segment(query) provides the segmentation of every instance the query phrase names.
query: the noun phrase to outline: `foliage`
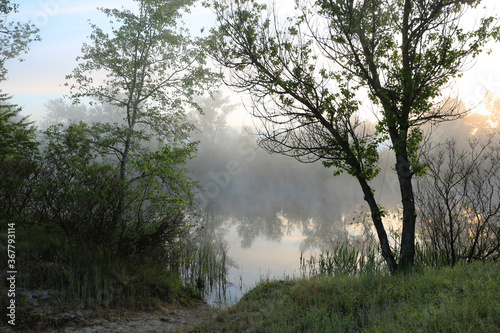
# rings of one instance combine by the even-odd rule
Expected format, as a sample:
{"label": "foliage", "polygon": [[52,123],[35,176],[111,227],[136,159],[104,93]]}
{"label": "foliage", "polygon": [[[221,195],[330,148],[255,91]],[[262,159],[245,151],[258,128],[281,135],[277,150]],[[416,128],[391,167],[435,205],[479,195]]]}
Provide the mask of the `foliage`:
{"label": "foliage", "polygon": [[39,30],[33,24],[8,21],[8,15],[11,13],[16,13],[18,10],[18,5],[8,0],[1,0],[0,3],[0,82],[6,79],[7,70],[5,67],[6,60],[16,58],[22,53],[26,53],[29,49],[29,44],[34,41],[39,41],[40,37],[37,34]]}
{"label": "foliage", "polygon": [[124,122],[122,110],[112,105],[96,102],[96,101],[88,106],[84,104],[71,104],[62,99],[54,99],[48,101],[45,105],[45,112],[43,121],[38,124],[41,129],[46,129],[52,125],[57,124],[61,124],[68,125],[72,123],[77,123],[81,121],[90,124],[98,122],[116,124],[114,123],[123,124]]}
{"label": "foliage", "polygon": [[229,140],[228,135],[229,129],[227,123],[227,115],[233,111],[236,105],[230,104],[230,100],[227,96],[223,96],[221,92],[216,92],[213,97],[203,98],[197,98],[196,101],[202,111],[202,113],[195,111],[188,113],[188,121],[195,126],[196,130],[192,133],[191,137],[199,141],[201,146],[217,145],[221,149],[226,149],[227,140]]}
{"label": "foliage", "polygon": [[[88,97],[95,99],[103,106],[112,106],[125,117],[123,124],[95,123],[88,138],[95,142],[93,151],[99,153],[103,161],[117,165],[115,171],[120,183],[121,193],[117,203],[117,214],[113,214],[114,231],[117,235],[116,244],[118,253],[147,253],[151,248],[184,236],[189,228],[185,217],[193,203],[192,199],[194,183],[187,176],[183,166],[188,159],[192,158],[196,150],[196,143],[189,140],[188,135],[192,128],[185,120],[184,108],[188,105],[193,105],[193,96],[210,90],[209,86],[216,77],[204,67],[205,61],[203,55],[191,39],[187,30],[177,25],[183,12],[187,12],[193,2],[181,0],[167,4],[154,0],[138,0],[138,13],[124,9],[101,9],[106,15],[114,20],[110,35],[96,25],[92,25],[91,45],[84,44],[78,66],[68,78],[73,100],[77,102]],[[106,75],[102,82],[95,83],[94,76],[100,72]]]}
{"label": "foliage", "polygon": [[[192,127],[184,121],[184,107],[193,104],[191,96],[209,90],[208,85],[215,78],[204,66],[204,57],[190,37],[188,31],[177,25],[183,12],[188,12],[192,1],[165,2],[153,0],[138,0],[138,12],[125,9],[100,9],[113,20],[110,35],[96,25],[92,25],[91,44],[84,44],[78,66],[67,77],[74,102],[80,102],[82,98],[91,98],[97,101],[91,103],[92,109],[114,108],[124,116],[124,122],[117,123],[72,124],[62,132],[53,127],[48,130],[48,170],[63,177],[54,177],[55,181],[53,195],[69,206],[55,205],[64,208],[57,213],[67,221],[59,224],[68,236],[82,233],[80,223],[69,231],[67,226],[75,216],[65,209],[89,197],[87,214],[101,213],[103,221],[100,226],[88,226],[88,230],[101,234],[99,245],[107,249],[106,255],[126,258],[131,255],[144,255],[166,250],[165,246],[174,248],[177,241],[185,237],[190,227],[186,217],[192,204],[194,182],[187,176],[183,165],[196,152],[196,143],[188,141],[188,134]],[[59,188],[72,188],[67,193],[78,193],[68,196]],[[102,81],[95,80],[95,75],[106,74]],[[87,243],[92,238],[90,234],[83,238]],[[47,215],[46,220],[58,221]],[[87,116],[90,110],[84,110],[83,114]],[[51,177],[45,177],[48,185]]]}
{"label": "foliage", "polygon": [[[29,122],[28,118],[19,116],[21,110],[18,106],[10,104],[11,97],[0,91],[0,222],[13,221],[17,219],[27,203],[31,194],[31,190],[26,181],[32,176],[35,168],[36,151],[38,144],[35,139],[35,129],[32,122]],[[8,0],[0,0],[0,81],[6,80],[7,71],[5,64],[6,60],[16,58],[21,54],[28,51],[28,44],[39,39],[38,30],[33,24],[8,21],[8,14],[17,12],[18,5]],[[17,189],[14,193],[11,189]]]}
{"label": "foliage", "polygon": [[32,189],[29,184],[29,181],[36,169],[36,160],[38,144],[35,137],[35,128],[32,123],[25,117],[21,117],[19,114],[21,110],[17,106],[9,104],[10,97],[5,94],[0,94],[0,221],[15,219],[19,216],[26,206],[32,193]]}
{"label": "foliage", "polygon": [[[165,264],[166,258],[158,255],[146,257],[131,257],[127,259],[119,259],[109,262],[103,253],[91,248],[88,252],[82,251],[77,241],[72,241],[63,235],[32,228],[27,231],[23,228],[17,228],[18,241],[15,249],[20,255],[17,264],[23,275],[18,275],[16,301],[19,316],[15,326],[22,331],[35,331],[60,329],[73,320],[79,320],[80,316],[106,318],[119,311],[149,311],[162,308],[167,304],[175,303],[187,306],[193,302],[196,291],[184,286],[177,273]],[[8,300],[5,292],[0,300],[1,305]],[[2,323],[7,323],[3,318]]]}
{"label": "foliage", "polygon": [[[93,24],[92,45],[84,45],[80,64],[68,78],[73,81],[71,88],[75,102],[88,97],[93,100],[90,107],[68,106],[61,100],[52,102],[47,106],[53,111],[45,125],[56,122],[45,128],[39,152],[34,129],[26,119],[16,119],[19,111],[15,106],[1,106],[0,140],[1,186],[2,229],[6,218],[15,222],[19,240],[16,244],[19,269],[30,278],[19,280],[19,303],[25,304],[25,312],[32,311],[34,315],[19,323],[22,328],[41,328],[61,312],[78,309],[100,310],[120,306],[149,308],[158,300],[177,300],[186,305],[193,296],[199,296],[193,289],[183,287],[179,274],[179,262],[187,261],[182,245],[190,240],[193,194],[196,184],[188,177],[185,163],[195,155],[197,143],[189,139],[188,134],[193,127],[185,122],[184,108],[196,104],[192,101],[193,95],[211,90],[216,77],[204,67],[204,57],[185,29],[177,27],[182,13],[188,11],[192,1],[165,2],[153,0],[139,1],[139,14],[126,10],[103,9],[104,13],[115,19],[119,27],[112,26],[112,37]],[[38,306],[30,300],[29,289],[54,289],[57,296]],[[83,121],[77,122],[62,113],[75,108]],[[107,74],[103,83],[94,84],[94,74]],[[109,122],[100,121],[104,110]],[[25,43],[23,35],[18,35],[18,43]],[[19,168],[21,162],[27,164],[26,168]],[[9,99],[3,94],[2,102]]]}
{"label": "foliage", "polygon": [[[71,75],[67,76],[74,101],[79,102],[81,98],[90,97],[104,103],[118,107],[125,115],[125,124],[129,127],[120,155],[120,180],[126,179],[129,162],[129,152],[134,143],[134,132],[146,133],[146,128],[161,140],[173,145],[187,140],[187,134],[193,128],[184,121],[184,106],[193,105],[192,96],[211,90],[215,77],[205,66],[204,56],[190,38],[187,30],[178,26],[178,21],[184,11],[188,11],[193,2],[189,0],[182,0],[166,3],[155,0],[138,0],[139,10],[137,14],[129,10],[100,9],[109,17],[121,25],[112,25],[111,36],[95,25],[92,25],[93,32],[90,37],[94,45],[84,44],[82,48],[83,55],[77,58],[80,62]],[[94,78],[95,73],[102,73],[106,75],[102,82],[95,83]]]}
{"label": "foliage", "polygon": [[[27,302],[26,313],[34,313],[18,324],[23,328],[50,327],[61,325],[56,318],[62,313],[79,309],[102,311],[124,306],[130,308],[151,309],[166,301],[177,301],[186,306],[194,296],[200,296],[192,287],[184,287],[180,274],[180,263],[203,266],[196,261],[204,258],[193,258],[184,252],[184,244],[190,242],[191,223],[188,217],[192,204],[193,182],[187,177],[183,166],[194,150],[190,148],[178,148],[160,144],[163,149],[151,149],[147,147],[149,137],[135,134],[140,142],[131,152],[131,173],[136,176],[123,182],[119,177],[119,168],[113,148],[123,142],[129,128],[125,126],[97,123],[91,125],[81,122],[76,124],[52,126],[44,132],[45,140],[37,160],[36,168],[25,181],[32,194],[23,198],[26,203],[15,215],[18,241],[16,247],[19,258],[18,267],[27,276],[18,282],[19,289],[56,290],[57,296],[45,299],[36,306],[22,290],[19,297]],[[198,274],[200,279],[211,276],[213,267],[208,267]],[[51,313],[41,313],[47,308]],[[210,246],[203,248],[210,253]]]}
{"label": "foliage", "polygon": [[[415,230],[416,214],[412,180],[415,175],[421,175],[426,171],[419,158],[419,145],[423,137],[421,125],[459,118],[463,114],[456,108],[444,109],[439,107],[442,88],[460,75],[470,61],[485,49],[486,42],[499,37],[494,17],[483,17],[472,30],[461,27],[461,19],[469,8],[478,6],[479,0],[471,4],[443,0],[409,1],[362,1],[342,0],[338,1],[297,1],[295,14],[283,20],[281,15],[256,1],[217,1],[211,5],[217,16],[218,24],[211,30],[210,53],[222,67],[229,69],[230,77],[225,82],[238,91],[250,91],[252,98],[252,112],[261,122],[258,132],[262,140],[261,144],[269,151],[284,154],[305,162],[320,160],[328,167],[335,167],[335,176],[344,171],[357,178],[371,211],[383,255],[391,271],[410,268],[413,264],[415,252]],[[379,206],[369,183],[378,173],[378,146],[387,139],[394,153],[403,209],[403,225],[399,264],[395,260],[390,249]],[[360,115],[362,92],[368,94],[379,120],[373,130]]]}
{"label": "foliage", "polygon": [[[203,67],[204,61],[203,56],[192,42],[186,29],[178,27],[178,21],[184,11],[189,11],[189,7],[194,2],[190,0],[169,1],[168,5],[161,1],[153,0],[138,0],[139,9],[138,13],[123,9],[100,9],[109,17],[119,24],[119,27],[112,26],[111,36],[96,25],[92,25],[93,32],[90,37],[94,45],[85,44],[82,48],[83,56],[76,59],[82,61],[67,78],[75,82],[70,85],[74,99],[90,96],[120,107],[127,107],[127,118],[129,122],[143,121],[148,123],[148,112],[152,114],[168,111],[180,114],[182,103],[189,102],[190,98],[206,89],[211,77],[210,72]],[[102,83],[96,84],[90,75],[94,71],[101,71],[108,75]],[[157,104],[145,105],[148,100],[154,100]],[[139,109],[139,104],[143,104],[144,110]]]}
{"label": "foliage", "polygon": [[0,160],[3,161],[23,156],[25,157],[31,154],[37,146],[35,139],[35,127],[33,126],[33,122],[29,122],[28,117],[21,117],[20,114],[21,110],[18,106],[10,104],[9,101],[12,98],[6,94],[0,93]]}
{"label": "foliage", "polygon": [[171,148],[167,146],[160,150],[152,151],[144,147],[132,151],[134,173],[139,176],[124,182],[120,180],[118,171],[119,165],[109,156],[112,152],[113,145],[124,140],[128,129],[100,123],[89,126],[84,123],[73,124],[62,130],[62,125],[51,127],[45,132],[47,143],[43,154],[44,158],[37,181],[37,203],[33,208],[37,223],[45,229],[63,233],[69,238],[81,243],[83,249],[94,247],[100,249],[111,259],[146,253],[168,242],[172,242],[188,228],[183,215],[191,202],[193,184],[184,174],[182,166],[190,155],[190,150]]}
{"label": "foliage", "polygon": [[[122,306],[144,309],[154,307],[155,301],[176,300],[186,305],[195,293],[191,288],[184,288],[176,270],[181,257],[180,245],[190,237],[191,224],[188,217],[193,204],[194,182],[188,177],[184,164],[196,153],[196,143],[187,139],[191,126],[184,122],[184,107],[191,104],[192,95],[204,89],[213,76],[203,67],[204,59],[191,42],[186,31],[175,27],[181,14],[193,2],[180,0],[175,6],[166,6],[162,1],[140,1],[140,13],[136,15],[127,10],[102,10],[123,25],[113,31],[116,38],[111,38],[95,25],[91,39],[96,44],[83,46],[85,63],[79,65],[70,78],[75,80],[73,98],[94,97],[90,108],[74,106],[86,122],[67,121],[60,111],[71,109],[61,101],[54,101],[48,106],[54,110],[49,120],[58,124],[46,127],[41,144],[36,141],[33,124],[18,116],[19,109],[8,104],[8,97],[1,94],[0,121],[0,208],[2,228],[9,222],[16,222],[16,263],[23,274],[18,276],[19,328],[24,329],[41,329],[65,323],[59,314],[78,309],[101,311]],[[12,48],[2,53],[5,59],[26,50],[30,34],[37,32],[32,26],[10,25],[13,30],[0,32],[14,37]],[[95,87],[88,71],[107,72],[109,80]],[[33,288],[42,293],[55,293],[50,298],[35,300],[31,295]],[[1,8],[5,14],[17,8],[2,0]],[[113,123],[96,121],[103,109]],[[6,36],[0,42],[5,49],[9,41]],[[109,117],[120,112],[120,117]]]}
{"label": "foliage", "polygon": [[82,246],[82,250],[88,250],[89,244],[100,246],[112,243],[116,230],[115,217],[118,212],[117,204],[122,192],[121,186],[112,165],[95,161],[87,126],[83,124],[69,126],[64,132],[60,132],[59,127],[53,127],[45,132],[48,141],[43,153],[43,159],[40,172],[37,178],[37,199],[33,209],[36,221],[43,229],[57,233],[64,233],[68,239],[72,239]]}

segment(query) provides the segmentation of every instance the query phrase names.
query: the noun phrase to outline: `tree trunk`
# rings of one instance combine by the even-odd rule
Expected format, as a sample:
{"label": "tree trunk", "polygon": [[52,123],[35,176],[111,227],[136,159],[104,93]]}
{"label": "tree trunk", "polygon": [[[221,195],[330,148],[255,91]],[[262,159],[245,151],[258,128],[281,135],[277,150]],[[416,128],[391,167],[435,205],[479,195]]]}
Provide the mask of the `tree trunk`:
{"label": "tree trunk", "polygon": [[403,210],[403,228],[401,237],[400,252],[400,259],[399,266],[400,270],[407,271],[413,267],[415,255],[415,237],[416,213],[412,183],[412,174],[410,170],[409,163],[405,157],[398,155],[397,158],[396,169],[398,174]]}
{"label": "tree trunk", "polygon": [[128,120],[129,130],[126,137],[122,154],[121,158],[119,173],[121,188],[122,193],[121,194],[118,201],[117,211],[114,217],[115,229],[119,226],[122,230],[119,234],[117,244],[117,252],[119,253],[123,245],[124,228],[123,213],[126,196],[125,197],[126,183],[126,171],[130,150],[132,143],[132,133],[134,129],[137,115],[137,108],[133,108],[131,115],[130,106],[127,106],[127,116]]}
{"label": "tree trunk", "polygon": [[391,250],[388,240],[387,234],[383,225],[382,218],[382,214],[377,204],[371,189],[365,179],[357,177],[357,179],[361,186],[364,194],[364,199],[368,204],[370,208],[373,223],[376,229],[377,235],[380,243],[382,255],[387,263],[389,270],[391,274],[395,274],[398,270],[398,266],[394,257]]}
{"label": "tree trunk", "polygon": [[[447,196],[446,201],[446,205],[448,216],[449,236],[449,240],[451,255],[451,267],[455,266],[456,262],[456,246],[455,241],[454,222],[454,218],[452,210],[450,206],[448,195]],[[457,235],[459,232],[459,230],[457,230]]]}

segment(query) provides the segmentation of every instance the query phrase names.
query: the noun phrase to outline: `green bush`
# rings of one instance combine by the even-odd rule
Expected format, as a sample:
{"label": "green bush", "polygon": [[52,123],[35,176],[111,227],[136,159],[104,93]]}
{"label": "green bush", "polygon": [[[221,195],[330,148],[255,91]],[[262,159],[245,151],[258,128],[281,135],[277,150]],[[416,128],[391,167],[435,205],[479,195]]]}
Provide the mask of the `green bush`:
{"label": "green bush", "polygon": [[[164,145],[158,149],[147,148],[147,136],[136,132],[137,143],[132,151],[129,171],[121,178],[118,160],[112,155],[113,147],[120,144],[120,129],[112,125],[78,123],[67,126],[54,126],[45,131],[45,139],[40,152],[34,148],[25,155],[11,155],[0,159],[2,164],[0,186],[2,217],[1,228],[5,230],[8,223],[16,222],[16,248],[18,259],[19,281],[18,288],[27,290],[18,295],[21,300],[29,290],[54,290],[51,297],[42,301],[43,305],[29,300],[23,308],[36,314],[20,320],[23,327],[53,327],[57,313],[83,309],[105,313],[107,309],[123,307],[143,309],[150,309],[165,301],[176,301],[187,305],[192,298],[199,298],[201,294],[192,286],[184,287],[178,271],[187,258],[181,246],[189,243],[190,225],[186,217],[192,204],[192,181],[184,175],[183,165],[193,150]],[[39,309],[47,309],[51,313],[39,313]],[[6,195],[16,189],[12,196]]]}

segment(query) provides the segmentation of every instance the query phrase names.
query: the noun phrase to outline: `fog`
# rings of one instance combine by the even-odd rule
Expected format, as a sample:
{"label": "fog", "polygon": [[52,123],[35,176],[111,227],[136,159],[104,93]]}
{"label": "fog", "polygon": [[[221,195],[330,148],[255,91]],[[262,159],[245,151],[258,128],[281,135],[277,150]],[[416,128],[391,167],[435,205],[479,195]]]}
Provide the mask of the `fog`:
{"label": "fog", "polygon": [[[187,163],[191,172],[190,176],[199,182],[200,187],[198,192],[200,233],[209,238],[222,240],[229,227],[236,227],[242,247],[250,248],[257,237],[279,241],[294,230],[299,230],[304,237],[301,242],[301,249],[327,249],[337,242],[355,238],[362,235],[364,221],[370,226],[369,211],[363,200],[361,191],[355,178],[346,174],[334,177],[334,170],[326,168],[320,163],[302,163],[284,155],[270,154],[258,146],[258,138],[253,134],[254,128],[236,128],[228,125],[227,119],[238,106],[220,94],[214,99],[201,98],[197,101],[204,113],[192,110],[185,120],[197,126],[190,138],[199,142],[197,157]],[[490,98],[484,102],[491,114],[485,115],[473,113],[463,119],[424,128],[425,138],[422,149],[422,153],[429,154],[442,143],[453,137],[458,138],[459,145],[466,147],[468,139],[486,137],[493,131],[498,131],[500,99]],[[66,124],[82,120],[91,123],[96,121],[111,122],[120,122],[122,116],[116,108],[95,104],[90,107],[71,104],[62,100],[51,100],[46,105],[47,112],[41,128],[56,123]],[[397,209],[400,199],[398,179],[394,169],[395,162],[390,148],[382,144],[380,148],[379,174],[371,184],[376,192],[376,198],[383,207],[390,211],[393,220],[399,220]]]}
{"label": "fog", "polygon": [[[278,241],[294,229],[300,229],[305,238],[301,245],[302,249],[316,248],[328,249],[334,242],[346,240],[346,225],[357,222],[366,210],[358,183],[351,175],[343,174],[334,178],[332,169],[327,169],[320,163],[301,163],[292,158],[276,154],[270,154],[257,145],[258,138],[252,134],[253,129],[237,129],[229,127],[224,120],[233,107],[228,100],[220,96],[215,100],[203,99],[198,101],[205,114],[191,113],[189,118],[199,130],[193,134],[194,139],[200,141],[197,157],[188,164],[193,177],[200,181],[201,189],[198,197],[201,204],[202,215],[211,216],[222,216],[236,225],[242,246],[249,248],[257,237]],[[383,160],[384,168],[374,185],[381,189],[381,197],[385,198],[382,204],[393,207],[397,202],[397,180],[392,175],[394,162]],[[202,223],[207,224],[213,223],[213,219],[204,218]],[[390,156],[383,152],[382,157]]]}
{"label": "fog", "polygon": [[[270,154],[258,146],[258,137],[254,134],[255,128],[239,128],[230,126],[227,121],[239,106],[224,96],[218,94],[215,99],[203,98],[197,100],[203,112],[193,111],[188,113],[185,120],[196,126],[189,139],[199,142],[197,156],[188,162],[189,176],[199,182],[197,213],[194,218],[193,241],[228,251],[225,264],[229,271],[227,279],[232,285],[231,292],[239,297],[243,291],[236,286],[240,283],[250,287],[264,276],[297,274],[300,254],[312,254],[331,249],[339,243],[347,242],[359,248],[364,247],[367,239],[371,239],[376,247],[378,242],[374,235],[369,209],[364,201],[360,187],[354,177],[344,174],[334,177],[334,170],[326,168],[320,163],[302,163],[284,155]],[[459,147],[467,149],[469,140],[485,140],[493,133],[499,133],[500,99],[490,98],[485,104],[489,114],[472,113],[460,120],[423,128],[425,138],[421,148],[422,154],[433,154],[443,148],[447,140],[455,138]],[[399,183],[394,167],[394,155],[387,144],[380,144],[379,175],[369,184],[375,189],[375,198],[389,213],[384,220],[385,228],[391,238],[391,227],[397,229],[401,224]],[[74,105],[62,100],[51,100],[46,105],[46,118],[39,125],[41,130],[52,124],[67,124],[80,121],[120,123],[124,113],[111,106],[95,104],[89,107]],[[415,177],[414,184],[417,190],[420,179]]]}
{"label": "fog", "polygon": [[[242,246],[249,248],[257,237],[278,241],[295,229],[300,229],[304,237],[300,247],[304,250],[313,248],[326,250],[339,241],[351,240],[362,233],[363,221],[370,225],[368,207],[364,203],[360,188],[355,178],[346,174],[334,177],[332,169],[327,169],[320,163],[301,163],[289,157],[268,153],[257,146],[258,138],[253,134],[253,128],[237,129],[229,127],[225,120],[233,108],[228,99],[218,96],[216,100],[202,99],[198,100],[205,114],[190,113],[189,119],[200,129],[193,134],[193,138],[200,141],[198,156],[188,164],[193,177],[200,181],[201,189],[198,197],[201,204],[202,215],[206,214],[202,222],[207,229],[212,220],[205,217],[218,216],[218,225],[224,224],[224,220],[231,225],[236,225]],[[473,113],[462,119],[437,125],[429,125],[423,128],[425,139],[421,149],[423,153],[430,154],[448,139],[456,138],[459,145],[466,147],[469,139],[479,139],[497,130],[498,112],[487,115]],[[394,167],[395,161],[389,147],[382,145],[380,149],[379,174],[372,183],[378,202],[391,213],[386,224],[390,227],[399,220],[398,206],[400,202],[399,185]],[[491,99],[486,106],[492,111],[500,109],[498,100]],[[458,106],[463,109],[463,103]]]}

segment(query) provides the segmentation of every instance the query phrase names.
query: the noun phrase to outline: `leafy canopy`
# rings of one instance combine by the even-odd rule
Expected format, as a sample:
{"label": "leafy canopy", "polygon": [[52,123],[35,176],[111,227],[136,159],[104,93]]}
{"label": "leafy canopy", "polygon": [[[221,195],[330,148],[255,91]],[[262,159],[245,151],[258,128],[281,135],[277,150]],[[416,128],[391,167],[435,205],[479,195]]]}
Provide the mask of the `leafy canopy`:
{"label": "leafy canopy", "polygon": [[10,13],[16,13],[18,10],[18,5],[10,2],[10,0],[0,0],[0,82],[6,79],[7,70],[5,67],[5,62],[9,59],[16,58],[23,53],[26,53],[29,49],[29,45],[31,42],[40,40],[38,33],[39,29],[30,23],[22,23],[7,20]]}

